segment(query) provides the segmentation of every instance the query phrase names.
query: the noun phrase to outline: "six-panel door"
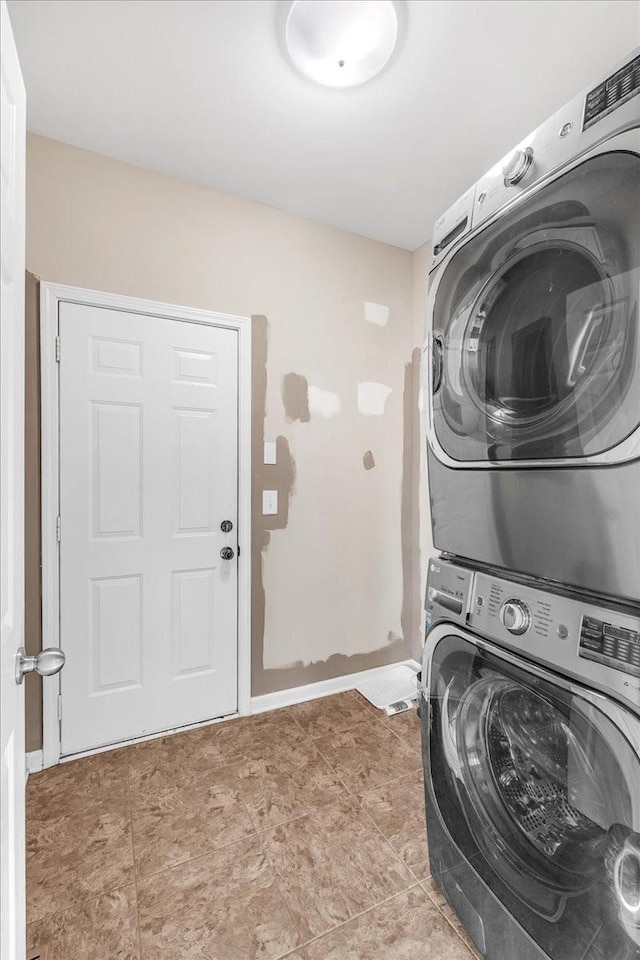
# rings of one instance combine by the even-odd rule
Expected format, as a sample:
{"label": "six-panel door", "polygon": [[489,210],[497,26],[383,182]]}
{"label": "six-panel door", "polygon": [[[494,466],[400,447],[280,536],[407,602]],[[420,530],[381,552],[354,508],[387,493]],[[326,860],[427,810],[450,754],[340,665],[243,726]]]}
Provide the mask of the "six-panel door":
{"label": "six-panel door", "polygon": [[[237,559],[221,560],[221,549],[237,545],[237,334],[233,330],[64,302],[60,306],[60,575],[61,645],[68,659],[61,680],[62,702],[61,741],[64,755],[232,713],[237,710]],[[232,521],[232,532],[221,531],[222,521]]]}

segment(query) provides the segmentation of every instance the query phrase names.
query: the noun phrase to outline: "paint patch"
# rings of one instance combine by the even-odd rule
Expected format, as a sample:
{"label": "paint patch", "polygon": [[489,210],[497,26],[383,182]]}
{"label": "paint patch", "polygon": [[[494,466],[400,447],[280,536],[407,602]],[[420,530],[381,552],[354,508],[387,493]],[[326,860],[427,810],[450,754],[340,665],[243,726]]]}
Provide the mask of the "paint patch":
{"label": "paint patch", "polygon": [[335,393],[323,390],[310,384],[308,388],[308,405],[311,414],[318,414],[327,418],[331,418],[335,416],[340,412],[341,406],[341,402],[339,396]]}
{"label": "paint patch", "polygon": [[358,410],[364,415],[370,416],[383,415],[385,411],[386,402],[393,390],[386,385],[374,382],[359,382],[357,389],[357,402]]}
{"label": "paint patch", "polygon": [[390,312],[388,306],[372,302],[364,302],[364,317],[366,321],[372,324],[380,326],[386,326],[388,322]]}
{"label": "paint patch", "polygon": [[282,383],[282,398],[286,419],[290,422],[296,421],[309,422],[310,418],[309,401],[309,391],[307,378],[296,373],[292,372],[283,376]]}
{"label": "paint patch", "polygon": [[369,471],[375,467],[375,460],[372,451],[368,449],[363,456],[363,465],[365,470]]}

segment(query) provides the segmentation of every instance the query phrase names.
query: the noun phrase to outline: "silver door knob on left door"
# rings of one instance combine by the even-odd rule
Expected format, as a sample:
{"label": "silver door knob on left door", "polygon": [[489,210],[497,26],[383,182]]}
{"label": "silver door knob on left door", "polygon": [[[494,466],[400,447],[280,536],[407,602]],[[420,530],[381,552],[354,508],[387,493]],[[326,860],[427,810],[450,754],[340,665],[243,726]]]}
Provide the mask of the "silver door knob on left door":
{"label": "silver door knob on left door", "polygon": [[230,547],[223,547],[220,552],[220,555],[223,560],[229,560],[233,559],[235,555],[234,550]]}
{"label": "silver door knob on left door", "polygon": [[65,654],[60,648],[47,648],[35,656],[27,656],[25,647],[22,647],[17,651],[15,677],[17,684],[22,684],[25,673],[36,672],[42,676],[50,676],[59,672],[65,664]]}

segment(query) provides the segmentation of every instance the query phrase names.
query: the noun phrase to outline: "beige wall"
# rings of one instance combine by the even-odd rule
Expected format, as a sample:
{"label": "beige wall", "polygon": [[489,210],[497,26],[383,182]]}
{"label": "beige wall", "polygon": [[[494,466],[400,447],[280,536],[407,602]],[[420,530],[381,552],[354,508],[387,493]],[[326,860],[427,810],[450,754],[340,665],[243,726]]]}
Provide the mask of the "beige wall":
{"label": "beige wall", "polygon": [[[415,522],[418,508],[415,452],[417,385],[412,348],[418,341],[414,332],[414,259],[410,253],[221,193],[156,174],[37,136],[29,136],[27,155],[27,267],[41,279],[242,315],[255,315],[254,450],[258,453],[263,438],[278,439],[283,460],[277,469],[254,464],[255,491],[272,483],[281,489],[281,513],[275,522],[264,522],[256,508],[253,519],[255,583],[252,688],[256,695],[402,658],[419,653],[420,593]],[[288,418],[282,399],[283,378],[292,373],[307,380],[310,390],[310,419]],[[382,415],[364,415],[358,408],[358,382],[381,383],[391,389]],[[338,396],[341,411],[330,418],[313,408],[323,400],[318,389]],[[386,326],[366,320],[385,313],[367,303],[389,308]],[[370,451],[376,466],[365,470],[364,456]]]}

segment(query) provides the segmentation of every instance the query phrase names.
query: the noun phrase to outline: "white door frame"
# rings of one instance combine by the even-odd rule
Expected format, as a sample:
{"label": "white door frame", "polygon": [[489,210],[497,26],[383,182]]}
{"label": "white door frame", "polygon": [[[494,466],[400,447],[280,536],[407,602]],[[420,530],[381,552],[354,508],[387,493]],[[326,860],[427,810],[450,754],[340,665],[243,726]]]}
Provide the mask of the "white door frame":
{"label": "white door frame", "polygon": [[[237,331],[239,364],[238,397],[238,713],[245,716],[251,712],[251,319],[52,283],[42,282],[40,298],[41,318],[41,432],[42,476],[42,625],[43,647],[60,647],[60,593],[59,544],[57,536],[57,519],[59,515],[59,366],[57,359],[60,302],[67,302],[169,319],[210,325]],[[46,768],[60,762],[61,752],[59,717],[60,677],[55,676],[43,679],[43,761]]]}

